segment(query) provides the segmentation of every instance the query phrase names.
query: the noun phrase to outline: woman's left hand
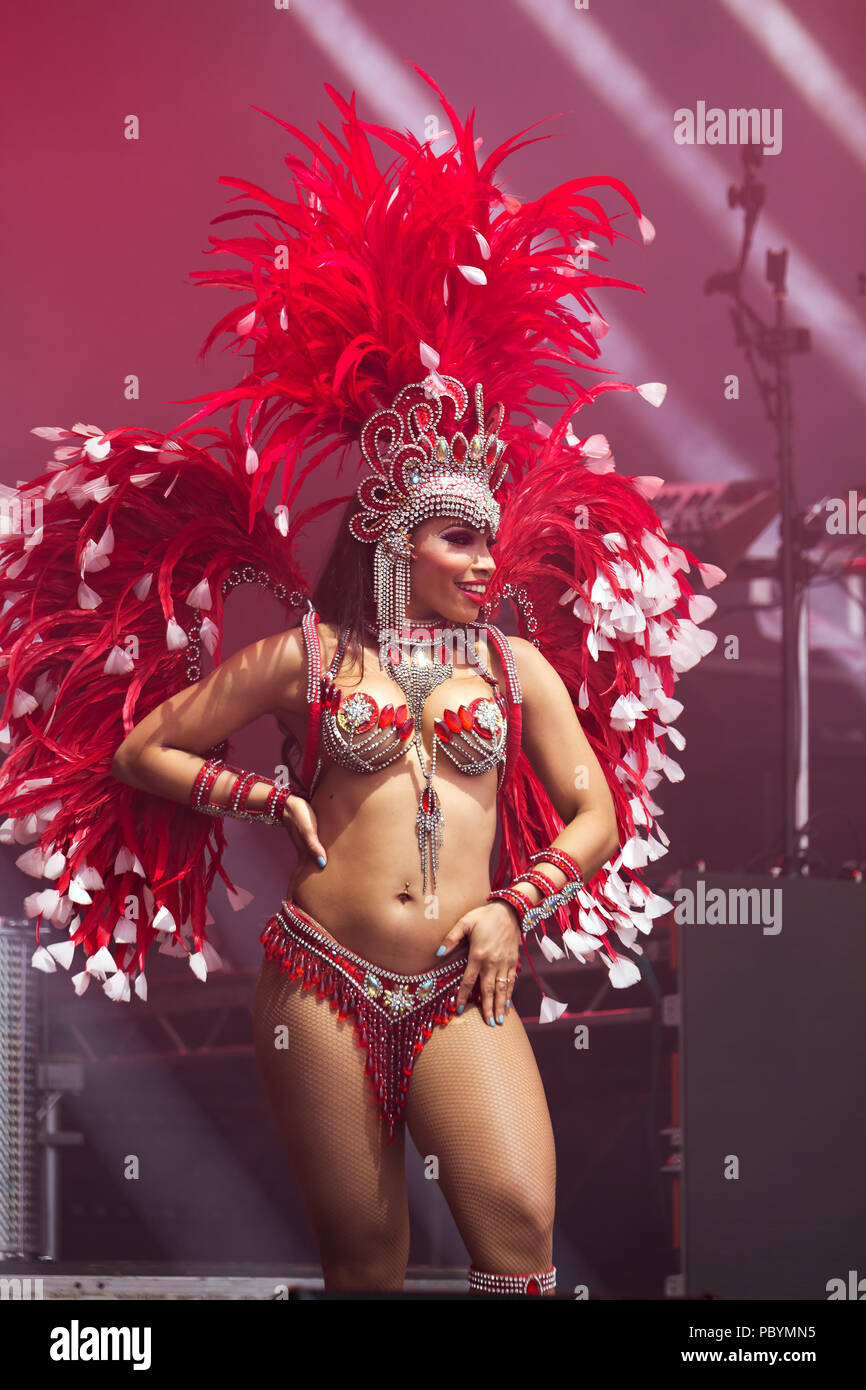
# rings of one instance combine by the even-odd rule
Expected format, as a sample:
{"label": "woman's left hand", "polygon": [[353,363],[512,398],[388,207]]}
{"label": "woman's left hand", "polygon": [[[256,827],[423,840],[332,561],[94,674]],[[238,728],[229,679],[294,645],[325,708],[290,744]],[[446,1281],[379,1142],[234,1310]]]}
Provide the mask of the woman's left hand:
{"label": "woman's left hand", "polygon": [[487,1024],[504,1023],[516,977],[521,935],[515,911],[504,901],[485,904],[466,913],[459,919],[443,939],[439,954],[444,954],[455,948],[464,936],[469,937],[470,953],[456,1001],[458,1013],[465,1006],[476,980],[480,975],[483,1015]]}

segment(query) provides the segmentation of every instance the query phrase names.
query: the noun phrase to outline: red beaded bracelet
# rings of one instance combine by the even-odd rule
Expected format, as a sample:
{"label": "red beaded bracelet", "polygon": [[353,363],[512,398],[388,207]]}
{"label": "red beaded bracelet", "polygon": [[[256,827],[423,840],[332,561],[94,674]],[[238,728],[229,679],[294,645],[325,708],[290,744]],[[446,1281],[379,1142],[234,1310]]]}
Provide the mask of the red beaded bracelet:
{"label": "red beaded bracelet", "polygon": [[[190,796],[190,804],[196,809],[212,816],[237,818],[269,824],[276,824],[282,821],[283,811],[290,795],[296,794],[291,786],[278,787],[271,779],[229,765],[217,758],[211,758],[203,763],[194,781]],[[236,774],[227,805],[211,802],[211,792],[218,777],[224,769]],[[246,803],[252,788],[260,781],[271,787],[262,810],[251,810]]]}
{"label": "red beaded bracelet", "polygon": [[280,786],[275,785],[268,799],[268,809],[274,823],[282,823],[284,810],[291,795],[295,794],[288,785]]}
{"label": "red beaded bracelet", "polygon": [[245,803],[252,788],[260,779],[257,773],[247,772],[239,775],[234,786],[230,803],[232,815],[240,818],[251,815],[256,815],[257,813],[245,808]]}
{"label": "red beaded bracelet", "polygon": [[487,896],[486,901],[504,900],[520,910],[521,914],[532,905],[530,900],[518,890],[510,887],[504,887],[491,891]]}
{"label": "red beaded bracelet", "polygon": [[580,867],[572,857],[557,847],[551,846],[544,850],[540,851],[530,856],[530,865],[546,862],[562,869],[566,874],[569,880],[577,880],[583,883],[583,877]]}
{"label": "red beaded bracelet", "polygon": [[210,791],[224,765],[218,758],[211,758],[203,763],[197,774],[191,791],[190,800],[192,805],[197,809],[203,809],[203,805],[209,801]]}
{"label": "red beaded bracelet", "polygon": [[531,869],[519,875],[512,881],[512,885],[521,882],[528,882],[542,890],[545,895],[556,892],[557,888],[553,881],[544,874],[537,870]]}
{"label": "red beaded bracelet", "polygon": [[504,901],[513,907],[518,913],[520,920],[519,926],[522,935],[526,932],[523,924],[526,912],[531,908],[532,904],[526,896],[518,890],[509,886],[495,890],[492,890],[487,896],[486,901],[491,902],[498,900]]}

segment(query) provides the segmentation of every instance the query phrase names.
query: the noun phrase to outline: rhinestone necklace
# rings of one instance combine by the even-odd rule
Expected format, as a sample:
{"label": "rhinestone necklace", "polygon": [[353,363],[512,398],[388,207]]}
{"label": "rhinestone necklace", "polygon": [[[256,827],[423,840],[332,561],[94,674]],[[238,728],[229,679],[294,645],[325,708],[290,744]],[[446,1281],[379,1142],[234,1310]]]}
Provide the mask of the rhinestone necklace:
{"label": "rhinestone necklace", "polygon": [[[477,634],[486,628],[486,622],[452,624],[435,617],[407,620],[393,638],[387,650],[380,648],[380,665],[405,692],[408,711],[414,722],[412,739],[425,785],[420,795],[416,817],[416,829],[423,876],[423,892],[427,892],[428,880],[436,891],[440,851],[444,836],[444,820],[440,798],[433,784],[436,765],[437,739],[434,732],[430,768],[425,770],[425,757],[422,736],[422,713],[428,697],[437,686],[454,675],[453,660],[448,654],[455,633],[461,634],[468,660],[493,685],[496,681],[483,662],[476,646]],[[364,624],[372,634],[377,634],[375,624]],[[418,636],[421,631],[431,635]]]}

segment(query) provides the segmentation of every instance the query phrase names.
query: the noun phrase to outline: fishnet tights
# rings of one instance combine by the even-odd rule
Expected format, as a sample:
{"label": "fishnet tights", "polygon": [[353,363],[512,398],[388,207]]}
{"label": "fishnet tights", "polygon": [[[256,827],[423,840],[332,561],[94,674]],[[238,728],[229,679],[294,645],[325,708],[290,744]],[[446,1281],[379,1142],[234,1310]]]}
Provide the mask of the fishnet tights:
{"label": "fishnet tights", "polygon": [[[350,1017],[341,1021],[326,1001],[280,971],[276,962],[262,961],[253,1005],[254,1045],[261,1078],[312,1224],[327,1289],[402,1289],[409,1249],[409,1215],[405,1173],[405,1126],[401,1123],[390,1146],[364,1069],[365,1057]],[[474,1003],[463,1014],[436,1028],[414,1064],[405,1115],[412,1138],[425,1163],[436,1157],[440,1184],[472,1262],[484,1271],[506,1274],[545,1271],[551,1264],[555,1190],[555,1149],[544,1089],[524,1026],[512,1005],[504,1025],[488,1026]]]}

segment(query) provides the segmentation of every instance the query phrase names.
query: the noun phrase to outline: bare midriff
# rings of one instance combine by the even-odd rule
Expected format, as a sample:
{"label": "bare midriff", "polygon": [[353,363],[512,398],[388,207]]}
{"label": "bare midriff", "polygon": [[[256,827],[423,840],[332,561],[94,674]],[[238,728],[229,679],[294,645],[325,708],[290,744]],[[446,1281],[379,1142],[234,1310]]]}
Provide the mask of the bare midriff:
{"label": "bare midriff", "polygon": [[[437,959],[435,952],[445,934],[467,910],[483,905],[490,888],[490,860],[497,828],[497,767],[475,776],[460,771],[439,747],[434,782],[444,812],[436,891],[428,868],[428,888],[425,894],[416,825],[418,802],[425,783],[417,752],[411,742],[408,750],[379,772],[358,773],[327,761],[312,799],[320,839],[327,852],[327,866],[321,870],[309,852],[302,852],[285,895],[314,919],[322,929],[352,951],[398,973],[419,974],[451,959],[466,943]],[[429,767],[435,717],[492,691],[476,670],[456,669],[454,676],[442,682],[429,696],[422,715],[425,767]],[[382,705],[406,700],[396,685],[379,671],[375,656],[366,651],[364,677],[342,671],[335,683],[345,691],[361,687]],[[504,673],[490,643],[488,659],[504,693]]]}

